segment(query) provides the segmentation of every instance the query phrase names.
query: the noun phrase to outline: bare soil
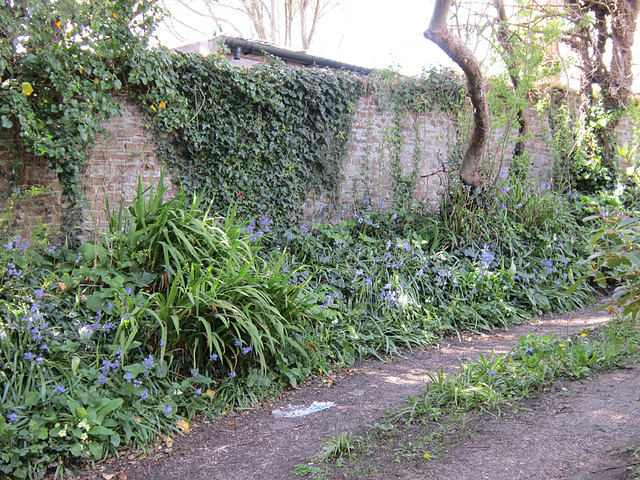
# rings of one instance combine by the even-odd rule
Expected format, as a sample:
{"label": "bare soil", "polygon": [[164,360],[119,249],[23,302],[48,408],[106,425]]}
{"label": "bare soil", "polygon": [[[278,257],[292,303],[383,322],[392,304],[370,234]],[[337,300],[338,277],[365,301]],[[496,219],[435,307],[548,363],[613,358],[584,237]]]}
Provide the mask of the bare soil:
{"label": "bare soil", "polygon": [[[297,465],[311,462],[321,443],[342,432],[364,435],[367,426],[379,422],[383,413],[400,407],[408,396],[418,396],[424,389],[427,373],[437,370],[454,371],[462,360],[476,358],[478,354],[507,353],[521,336],[529,334],[571,334],[585,328],[593,328],[607,321],[608,315],[586,309],[569,315],[548,315],[533,323],[514,326],[485,335],[466,334],[425,350],[410,352],[386,362],[367,360],[337,374],[330,380],[314,379],[296,390],[290,390],[252,411],[234,413],[193,427],[189,435],[176,439],[171,450],[164,443],[145,455],[138,453],[124,454],[118,462],[99,465],[82,478],[125,480],[243,480],[254,479],[273,480],[302,478],[294,473]],[[370,454],[361,461],[350,461],[342,468],[323,469],[321,474],[306,478],[434,479],[479,479],[502,480],[527,479],[633,479],[637,466],[633,452],[640,443],[640,410],[635,409],[640,390],[640,366],[605,373],[583,382],[557,382],[547,391],[523,403],[518,412],[504,411],[500,417],[487,415],[468,417],[448,426],[446,436],[433,425],[416,425],[398,430],[399,434],[374,438]],[[307,406],[314,402],[335,402],[333,407],[298,418],[276,418],[271,411],[292,405]]]}

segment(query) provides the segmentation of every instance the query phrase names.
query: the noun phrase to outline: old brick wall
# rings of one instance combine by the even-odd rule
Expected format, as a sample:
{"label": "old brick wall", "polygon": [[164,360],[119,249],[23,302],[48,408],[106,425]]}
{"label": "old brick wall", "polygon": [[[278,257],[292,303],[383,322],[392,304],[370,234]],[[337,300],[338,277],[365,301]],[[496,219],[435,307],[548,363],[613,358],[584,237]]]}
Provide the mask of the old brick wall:
{"label": "old brick wall", "polygon": [[[376,206],[382,203],[389,205],[393,202],[394,180],[392,169],[390,137],[394,126],[393,112],[379,110],[375,96],[368,96],[360,99],[357,106],[348,149],[348,154],[342,168],[343,178],[340,188],[339,203],[343,206],[348,206],[365,198]],[[408,176],[416,169],[418,177],[413,196],[415,202],[434,203],[443,193],[443,169],[446,165],[451,148],[455,142],[455,120],[453,116],[441,113],[430,113],[420,116],[406,114],[400,119],[402,143],[400,158],[403,176]]]}
{"label": "old brick wall", "polygon": [[[0,216],[6,221],[0,222],[0,234],[11,237],[19,234],[25,238],[36,229],[46,228],[55,235],[61,222],[64,209],[64,201],[61,188],[57,180],[57,176],[54,170],[48,168],[48,159],[27,153],[22,145],[16,141],[11,135],[0,136],[0,171],[4,172],[6,176],[0,176]],[[21,181],[16,185],[8,180],[14,174]],[[17,170],[13,171],[13,164],[18,165]],[[12,198],[13,193],[20,194]]]}
{"label": "old brick wall", "polygon": [[[151,133],[139,108],[122,99],[122,115],[113,117],[103,124],[106,133],[98,137],[90,150],[82,184],[87,203],[83,227],[86,239],[94,237],[106,228],[105,198],[109,201],[111,207],[127,206],[136,195],[138,176],[143,175],[145,187],[151,182],[157,184],[163,164],[156,156]],[[342,180],[338,197],[334,206],[349,211],[364,198],[376,207],[383,203],[387,207],[393,203],[395,182],[392,170],[389,137],[395,124],[392,112],[380,110],[375,97],[367,96],[358,101],[346,158],[342,167]],[[414,204],[420,203],[434,205],[445,191],[448,175],[446,171],[454,169],[449,162],[459,134],[465,135],[465,126],[457,125],[455,116],[436,112],[418,116],[407,114],[400,119],[402,142],[400,154],[402,175],[410,175],[415,168],[417,179],[412,198]],[[59,225],[64,208],[64,200],[54,172],[48,168],[45,159],[14,151],[9,140],[0,140],[0,168],[5,172],[15,155],[21,155],[20,176],[23,190],[32,186],[44,187],[43,193],[34,198],[22,200],[16,207],[10,230],[17,232],[28,232],[37,224]],[[551,178],[553,167],[552,137],[547,118],[532,108],[526,112],[530,128],[530,136],[527,143],[531,164],[529,176],[536,181],[547,181]],[[515,137],[515,130],[505,136],[503,131],[496,131],[490,140],[487,155],[489,169],[507,168]],[[621,145],[633,143],[633,125],[630,119],[624,119],[617,128]],[[305,211],[310,214],[321,204],[329,204],[329,195],[311,195],[305,206]],[[0,178],[4,193],[8,184]],[[173,186],[167,195],[174,195],[176,190]],[[164,184],[171,185],[168,175]]]}
{"label": "old brick wall", "polygon": [[[148,128],[141,111],[137,106],[122,100],[122,115],[113,117],[104,123],[105,134],[98,137],[87,155],[88,159],[83,177],[83,188],[87,203],[87,208],[84,213],[84,230],[87,237],[98,235],[107,228],[106,203],[107,199],[111,209],[117,208],[121,205],[128,206],[137,193],[139,176],[143,176],[145,188],[152,184],[157,185],[163,166],[156,156],[152,133]],[[168,197],[175,195],[175,187],[166,192]],[[166,174],[164,183],[171,186],[170,176]]]}

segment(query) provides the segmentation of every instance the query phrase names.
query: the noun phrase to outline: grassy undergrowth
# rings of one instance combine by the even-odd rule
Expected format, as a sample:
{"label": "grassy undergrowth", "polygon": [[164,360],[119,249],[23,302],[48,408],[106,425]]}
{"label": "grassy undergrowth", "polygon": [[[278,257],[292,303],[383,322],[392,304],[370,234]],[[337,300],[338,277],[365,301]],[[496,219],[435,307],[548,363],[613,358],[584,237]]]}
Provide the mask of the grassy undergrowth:
{"label": "grassy undergrowth", "polygon": [[[380,422],[368,427],[366,433],[362,436],[342,432],[321,445],[318,454],[307,463],[298,465],[296,475],[319,479],[325,478],[331,471],[339,472],[342,478],[366,478],[377,473],[375,465],[368,465],[368,459],[377,459],[371,464],[380,463],[380,457],[390,463],[408,461],[419,458],[436,459],[446,446],[457,442],[465,424],[470,421],[468,413],[479,414],[487,412],[499,415],[504,408],[518,410],[520,401],[539,393],[560,378],[575,380],[587,378],[597,372],[626,367],[637,361],[640,350],[640,326],[617,320],[604,327],[563,338],[550,336],[528,335],[522,338],[509,354],[486,357],[479,355],[476,360],[461,363],[458,371],[446,374],[440,371],[430,373],[426,391],[421,396],[408,398],[405,405],[395,411],[387,413]],[[409,432],[409,425],[424,427],[419,429]]]}
{"label": "grassy undergrowth", "polygon": [[532,187],[505,176],[494,188],[478,195],[463,191],[444,202],[437,213],[385,209],[365,198],[338,224],[329,224],[320,205],[313,221],[293,227],[275,226],[269,217],[241,220],[232,211],[214,215],[194,197],[163,201],[164,185],[140,189],[130,208],[110,210],[109,228],[98,242],[86,242],[78,250],[48,243],[46,236],[26,241],[16,236],[7,239],[0,253],[0,472],[7,478],[41,478],[49,470],[61,476],[78,462],[97,461],[124,445],[143,449],[160,438],[189,431],[189,421],[199,415],[215,415],[233,408],[248,408],[266,395],[336,365],[353,363],[358,357],[392,355],[402,349],[425,347],[445,333],[464,329],[485,330],[532,318],[542,311],[574,309],[588,301],[591,288],[584,282],[569,297],[563,293],[587,268],[580,263],[587,255],[582,202],[573,195],[559,195],[544,185]]}

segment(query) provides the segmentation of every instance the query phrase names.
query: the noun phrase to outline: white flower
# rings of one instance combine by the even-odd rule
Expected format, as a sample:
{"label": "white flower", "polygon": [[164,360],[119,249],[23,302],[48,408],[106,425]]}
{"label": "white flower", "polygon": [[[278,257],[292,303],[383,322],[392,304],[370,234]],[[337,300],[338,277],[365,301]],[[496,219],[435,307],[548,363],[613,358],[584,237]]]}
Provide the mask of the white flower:
{"label": "white flower", "polygon": [[337,324],[338,323],[338,319],[334,319],[332,322],[332,324]]}

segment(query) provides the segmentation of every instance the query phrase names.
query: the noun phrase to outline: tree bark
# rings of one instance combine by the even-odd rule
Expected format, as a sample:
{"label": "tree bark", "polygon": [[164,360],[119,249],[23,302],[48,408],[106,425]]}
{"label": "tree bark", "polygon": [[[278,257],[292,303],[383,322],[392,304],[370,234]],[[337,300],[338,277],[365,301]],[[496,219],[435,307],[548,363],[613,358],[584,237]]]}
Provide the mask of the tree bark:
{"label": "tree bark", "polygon": [[433,15],[429,27],[424,33],[425,38],[432,41],[446,53],[464,71],[467,81],[467,86],[473,109],[473,126],[469,142],[465,151],[460,168],[460,176],[462,183],[474,189],[479,188],[482,182],[479,167],[487,142],[489,131],[489,118],[485,84],[479,63],[469,48],[458,38],[449,31],[447,24],[447,16],[452,0],[436,0]]}

